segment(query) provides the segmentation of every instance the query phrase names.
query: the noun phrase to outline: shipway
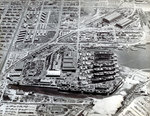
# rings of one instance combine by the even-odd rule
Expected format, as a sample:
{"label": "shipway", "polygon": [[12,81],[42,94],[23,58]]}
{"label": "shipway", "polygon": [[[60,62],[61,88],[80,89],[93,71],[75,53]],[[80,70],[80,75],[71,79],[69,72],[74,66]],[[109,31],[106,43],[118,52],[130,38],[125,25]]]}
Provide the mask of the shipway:
{"label": "shipway", "polygon": [[10,84],[7,86],[11,89],[13,89],[18,90],[16,89],[22,90],[26,92],[33,92],[43,94],[55,96],[69,97],[72,98],[86,98],[91,97],[101,99],[107,97],[109,96],[103,95],[88,94],[85,93],[83,94],[80,93],[80,94],[76,92],[68,92],[58,91],[58,89],[56,88],[42,87],[31,86],[23,85],[14,85]]}

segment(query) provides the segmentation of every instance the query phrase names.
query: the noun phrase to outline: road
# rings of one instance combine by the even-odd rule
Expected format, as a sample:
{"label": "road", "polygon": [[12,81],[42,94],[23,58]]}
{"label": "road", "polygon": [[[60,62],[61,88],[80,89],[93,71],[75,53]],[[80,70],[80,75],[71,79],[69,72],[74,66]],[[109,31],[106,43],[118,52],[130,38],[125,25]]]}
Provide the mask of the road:
{"label": "road", "polygon": [[[148,81],[141,83],[140,81],[140,83],[133,86],[128,92],[128,94],[125,98],[122,104],[124,105],[116,112],[115,116],[118,116],[120,113],[121,112],[130,104],[131,104],[134,99],[135,95],[136,97],[136,92],[148,82]],[[146,75],[142,75],[143,74],[139,73],[139,71],[133,71],[132,73],[132,77],[130,78],[135,78],[133,77],[137,75],[137,74],[144,76]]]}
{"label": "road", "polygon": [[[23,17],[23,15],[27,12],[27,8],[22,9],[23,11],[21,12],[20,20],[19,20],[19,23],[17,24],[17,27],[16,27],[17,31],[15,31],[14,36],[12,38],[10,45],[9,45],[6,55],[3,62],[1,65],[2,65],[2,67],[5,67],[5,64],[7,61],[10,54],[10,53],[13,47],[13,43],[15,41],[15,39],[20,28],[21,24],[23,20],[22,16]],[[0,70],[0,75],[2,73],[3,70]],[[26,5],[29,4],[29,2],[26,2]],[[7,6],[8,7],[8,6]],[[8,9],[8,8],[7,8]],[[0,78],[1,79],[1,78]]]}
{"label": "road", "polygon": [[28,105],[26,104],[35,105],[43,105],[41,104],[50,105],[89,105],[88,101],[87,104],[86,102],[80,103],[72,103],[66,102],[68,103],[57,102],[51,101],[53,102],[36,102],[38,103],[34,102],[11,102],[3,101],[0,103],[13,104],[24,104]]}
{"label": "road", "polygon": [[[101,31],[99,29],[95,28],[96,29],[92,28],[87,29],[86,26],[88,24],[95,21],[96,20],[97,20],[107,15],[109,14],[107,14],[100,16],[98,16],[98,12],[92,19],[89,19],[83,22],[85,23],[81,24],[80,23],[80,18],[79,16],[78,23],[78,29],[74,30],[70,32],[65,35],[58,37],[57,36],[59,31],[57,31],[56,36],[51,40],[46,43],[43,44],[39,46],[33,50],[29,51],[29,54],[23,58],[18,61],[13,63],[10,67],[8,67],[2,75],[3,76],[7,73],[15,66],[26,59],[27,58],[34,53],[42,49],[44,49],[51,44],[57,44],[57,43],[59,39],[67,37],[73,34],[74,33],[78,32],[77,46],[77,50],[78,52],[79,44],[79,31],[90,30],[97,30]],[[110,14],[111,13],[116,11],[124,2],[121,2],[123,3],[119,3],[121,4],[117,6],[119,7],[116,7],[116,9],[109,13]],[[61,15],[62,15],[60,12],[59,19],[58,28],[60,27],[61,19]],[[62,3],[61,8],[61,12],[63,8],[63,3]],[[61,1],[63,2],[65,1]],[[81,7],[80,5],[79,7]],[[43,5],[42,6],[43,8]],[[79,11],[80,13],[80,10]],[[11,48],[10,49],[11,51]]]}

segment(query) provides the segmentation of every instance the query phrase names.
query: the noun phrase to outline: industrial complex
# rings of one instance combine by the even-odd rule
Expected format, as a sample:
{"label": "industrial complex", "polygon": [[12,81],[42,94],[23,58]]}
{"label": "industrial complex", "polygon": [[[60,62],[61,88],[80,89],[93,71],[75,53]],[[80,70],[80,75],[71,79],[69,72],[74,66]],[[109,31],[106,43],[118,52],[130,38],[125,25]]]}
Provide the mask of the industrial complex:
{"label": "industrial complex", "polygon": [[150,48],[150,1],[148,0],[65,0],[0,0],[0,116],[149,116],[150,100],[150,89],[149,85],[150,79],[150,64],[149,60],[150,56],[149,52]]}

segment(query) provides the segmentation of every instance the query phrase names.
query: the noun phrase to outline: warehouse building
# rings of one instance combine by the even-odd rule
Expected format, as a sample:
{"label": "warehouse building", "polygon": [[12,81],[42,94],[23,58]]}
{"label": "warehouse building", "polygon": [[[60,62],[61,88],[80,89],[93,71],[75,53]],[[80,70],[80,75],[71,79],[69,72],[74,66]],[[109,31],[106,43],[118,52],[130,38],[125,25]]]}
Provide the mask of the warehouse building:
{"label": "warehouse building", "polygon": [[117,12],[114,12],[104,17],[103,20],[105,22],[110,23],[115,20],[121,17],[122,15],[121,14]]}
{"label": "warehouse building", "polygon": [[59,77],[61,73],[61,71],[59,70],[50,70],[48,71],[47,72],[46,77]]}
{"label": "warehouse building", "polygon": [[64,55],[63,60],[63,64],[62,71],[68,71],[75,72],[76,70],[74,64],[73,56],[68,56]]}
{"label": "warehouse building", "polygon": [[131,21],[133,20],[127,19],[129,18],[125,18],[121,20],[117,23],[116,24],[117,27],[123,28],[133,22]]}

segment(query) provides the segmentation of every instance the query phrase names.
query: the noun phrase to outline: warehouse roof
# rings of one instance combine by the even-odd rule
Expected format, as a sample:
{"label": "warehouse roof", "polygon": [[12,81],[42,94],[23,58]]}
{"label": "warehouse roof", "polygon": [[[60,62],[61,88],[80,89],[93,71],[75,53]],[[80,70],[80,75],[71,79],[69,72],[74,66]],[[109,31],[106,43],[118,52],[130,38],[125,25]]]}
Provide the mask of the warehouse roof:
{"label": "warehouse roof", "polygon": [[123,28],[125,26],[126,26],[132,22],[133,21],[127,18],[125,18],[121,20],[117,23],[116,22],[116,26]]}
{"label": "warehouse roof", "polygon": [[108,22],[110,22],[122,16],[121,15],[121,14],[117,12],[114,12],[108,15],[103,18],[103,21]]}

